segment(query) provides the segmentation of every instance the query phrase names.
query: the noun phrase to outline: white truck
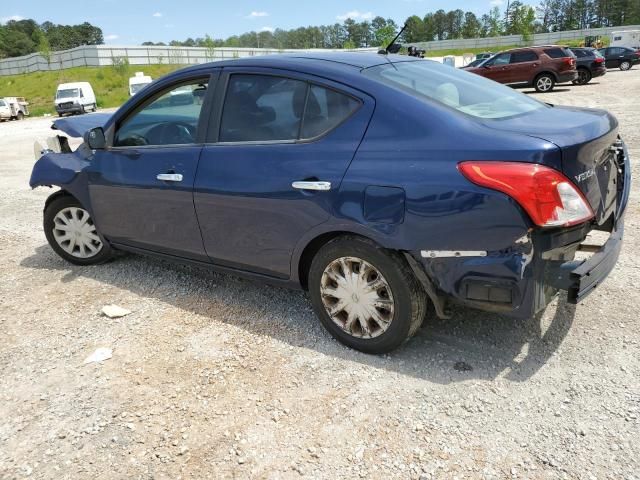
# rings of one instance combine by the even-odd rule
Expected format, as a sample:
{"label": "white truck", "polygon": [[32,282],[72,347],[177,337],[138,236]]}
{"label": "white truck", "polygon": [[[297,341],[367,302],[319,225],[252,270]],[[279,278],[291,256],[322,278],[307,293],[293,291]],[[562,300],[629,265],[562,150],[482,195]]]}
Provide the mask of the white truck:
{"label": "white truck", "polygon": [[25,101],[25,97],[5,97],[0,99],[0,121],[11,120],[15,119],[20,120],[29,115],[28,107],[29,103]]}
{"label": "white truck", "polygon": [[149,84],[152,83],[152,77],[144,75],[144,72],[135,72],[135,75],[129,79],[129,93],[131,97]]}
{"label": "white truck", "polygon": [[635,49],[640,51],[640,30],[627,30],[623,31],[615,31],[611,33],[611,40],[610,47],[626,47]]}
{"label": "white truck", "polygon": [[56,110],[59,116],[68,113],[72,114],[77,113],[84,113],[88,111],[96,112],[97,104],[95,94],[89,82],[76,82],[74,83],[65,83],[58,85],[54,101]]}

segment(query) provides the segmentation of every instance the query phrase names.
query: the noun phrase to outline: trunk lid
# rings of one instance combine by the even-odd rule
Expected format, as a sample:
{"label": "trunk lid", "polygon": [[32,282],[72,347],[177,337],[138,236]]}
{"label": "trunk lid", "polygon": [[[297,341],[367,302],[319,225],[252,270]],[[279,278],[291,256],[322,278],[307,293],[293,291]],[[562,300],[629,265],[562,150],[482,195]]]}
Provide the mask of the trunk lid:
{"label": "trunk lid", "polygon": [[561,149],[562,171],[582,192],[593,210],[598,224],[604,223],[616,208],[618,172],[617,157],[618,121],[605,110],[588,109],[575,107],[551,106],[518,117],[501,120],[493,120],[488,123],[492,128],[526,134],[553,143]]}

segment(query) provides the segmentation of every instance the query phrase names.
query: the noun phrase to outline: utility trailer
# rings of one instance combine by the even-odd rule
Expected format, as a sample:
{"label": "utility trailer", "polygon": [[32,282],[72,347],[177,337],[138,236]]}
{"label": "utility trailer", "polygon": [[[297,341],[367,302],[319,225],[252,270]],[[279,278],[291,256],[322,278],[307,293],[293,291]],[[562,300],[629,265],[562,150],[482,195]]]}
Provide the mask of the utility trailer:
{"label": "utility trailer", "polygon": [[0,96],[0,121],[9,120],[20,120],[29,115],[28,102],[26,102],[24,97],[7,97],[1,98]]}

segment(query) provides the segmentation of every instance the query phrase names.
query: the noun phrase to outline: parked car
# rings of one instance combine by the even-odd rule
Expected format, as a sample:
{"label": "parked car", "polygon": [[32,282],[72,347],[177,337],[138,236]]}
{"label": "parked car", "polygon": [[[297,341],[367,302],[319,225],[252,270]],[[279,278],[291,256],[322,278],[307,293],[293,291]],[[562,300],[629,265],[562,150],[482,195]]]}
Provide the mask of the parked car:
{"label": "parked car", "polygon": [[606,74],[605,58],[594,48],[583,47],[579,48],[570,48],[571,52],[575,55],[577,64],[578,78],[573,81],[574,84],[583,85],[589,83],[592,78],[598,77]]}
{"label": "parked car", "polygon": [[499,53],[487,60],[479,66],[471,67],[463,67],[468,71],[504,84],[514,87],[533,87],[539,92],[547,92],[552,91],[556,83],[562,83],[572,81],[578,78],[575,58],[569,50],[558,46],[541,46],[514,49]]}
{"label": "parked car", "polygon": [[0,99],[0,121],[9,120],[22,120],[24,117],[29,115],[28,103],[24,97],[4,97]]}
{"label": "parked car", "polygon": [[[631,167],[615,118],[604,110],[549,105],[481,77],[434,62],[403,56],[345,52],[251,57],[189,67],[163,77],[126,102],[116,113],[54,120],[56,128],[76,136],[86,129],[84,143],[74,153],[47,153],[35,162],[30,187],[59,186],[44,204],[44,232],[54,252],[75,265],[91,265],[108,261],[117,250],[141,253],[309,291],[313,308],[326,329],[345,345],[376,354],[396,348],[419,329],[430,301],[437,316],[448,319],[450,302],[524,319],[543,309],[559,290],[568,290],[568,301],[576,304],[602,283],[614,266],[621,248],[623,217],[629,196]],[[587,261],[574,259],[586,237],[592,229],[612,232],[607,242]],[[166,101],[172,92],[188,85],[193,95],[192,103]]]}
{"label": "parked car", "polygon": [[618,68],[623,71],[631,70],[632,66],[640,62],[640,52],[628,47],[608,47],[597,50],[605,59],[606,68]]}
{"label": "parked car", "polygon": [[54,102],[56,110],[60,117],[68,113],[74,114],[83,113],[87,111],[96,111],[97,105],[95,94],[89,82],[77,82],[73,83],[64,83],[57,86]]}

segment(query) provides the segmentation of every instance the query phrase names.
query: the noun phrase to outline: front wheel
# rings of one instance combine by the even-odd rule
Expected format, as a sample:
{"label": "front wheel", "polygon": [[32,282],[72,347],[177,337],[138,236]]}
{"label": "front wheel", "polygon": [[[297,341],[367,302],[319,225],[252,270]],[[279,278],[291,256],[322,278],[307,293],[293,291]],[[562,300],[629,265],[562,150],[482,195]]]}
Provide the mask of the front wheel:
{"label": "front wheel", "polygon": [[534,83],[534,87],[537,92],[544,93],[552,91],[555,85],[555,79],[552,75],[548,74],[542,74],[536,78]]}
{"label": "front wheel", "polygon": [[112,250],[99,234],[89,212],[73,197],[65,195],[52,200],[45,210],[43,223],[45,234],[49,244],[58,255],[69,262],[78,265],[90,265],[102,263],[110,259],[112,255]]}
{"label": "front wheel", "polygon": [[406,262],[399,254],[387,251],[365,239],[350,236],[335,239],[326,244],[314,257],[309,273],[309,290],[315,313],[332,336],[347,346],[368,353],[378,354],[390,352],[416,333],[425,316],[427,302],[425,294]]}
{"label": "front wheel", "polygon": [[631,66],[631,62],[627,61],[622,61],[620,64],[619,68],[623,71],[627,71],[631,69],[632,65]]}

